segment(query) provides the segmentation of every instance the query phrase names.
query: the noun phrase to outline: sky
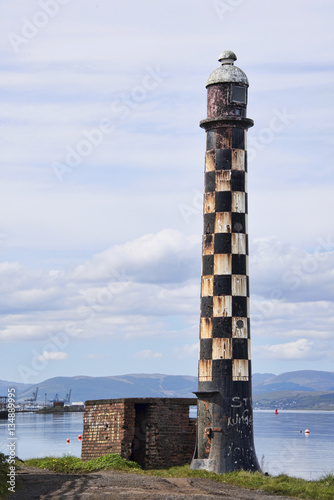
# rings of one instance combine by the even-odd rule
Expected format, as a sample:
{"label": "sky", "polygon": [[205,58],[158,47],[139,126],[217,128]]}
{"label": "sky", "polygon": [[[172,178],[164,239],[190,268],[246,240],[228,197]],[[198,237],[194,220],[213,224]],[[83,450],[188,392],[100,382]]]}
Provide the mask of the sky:
{"label": "sky", "polygon": [[0,254],[0,379],[33,384],[54,376],[111,376],[129,373],[197,374],[198,352],[205,133],[198,125],[206,116],[206,82],[210,73],[219,66],[218,57],[223,50],[233,50],[238,56],[237,64],[250,80],[248,114],[256,124],[248,131],[251,318],[253,373],[279,373],[297,370],[333,370],[334,352],[333,104],[334,62],[332,21],[334,6],[331,0],[169,0],[163,3],[150,0],[0,0],[1,113]]}

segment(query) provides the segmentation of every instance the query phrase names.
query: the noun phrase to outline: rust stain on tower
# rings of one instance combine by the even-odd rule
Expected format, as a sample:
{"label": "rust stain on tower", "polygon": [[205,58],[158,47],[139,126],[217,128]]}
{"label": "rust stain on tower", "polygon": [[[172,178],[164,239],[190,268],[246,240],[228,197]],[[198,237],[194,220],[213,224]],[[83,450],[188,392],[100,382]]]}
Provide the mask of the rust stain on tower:
{"label": "rust stain on tower", "polygon": [[248,213],[246,136],[248,128],[253,126],[253,121],[246,117],[248,82],[246,74],[234,65],[237,56],[232,51],[224,51],[220,57],[221,66],[210,75],[207,84],[208,106],[208,117],[199,125],[206,130],[206,147],[202,273],[199,372],[197,433],[195,454],[191,464],[192,469],[204,469],[221,473],[242,469],[255,471],[260,469],[254,448],[251,377],[248,259],[248,240],[247,221]]}

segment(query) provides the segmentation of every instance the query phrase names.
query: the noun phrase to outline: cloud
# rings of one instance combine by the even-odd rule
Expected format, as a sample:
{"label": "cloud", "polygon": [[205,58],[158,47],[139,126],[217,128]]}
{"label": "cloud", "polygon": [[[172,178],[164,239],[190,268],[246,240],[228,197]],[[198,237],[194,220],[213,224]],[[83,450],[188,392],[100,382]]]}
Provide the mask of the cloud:
{"label": "cloud", "polygon": [[48,351],[44,351],[42,355],[38,356],[38,358],[37,359],[43,361],[41,360],[54,361],[59,361],[67,359],[68,355],[67,353],[63,352]]}
{"label": "cloud", "polygon": [[[187,237],[178,231],[167,229],[155,234],[148,234],[120,245],[115,245],[106,250],[95,255],[73,269],[34,269],[13,263],[3,263],[0,267],[0,297],[2,314],[0,318],[0,338],[6,342],[45,340],[65,332],[69,323],[73,323],[80,334],[80,340],[101,337],[113,337],[125,339],[155,336],[160,337],[179,331],[188,331],[188,325],[180,326],[185,318],[195,320],[199,306],[200,268],[200,247],[198,238]],[[183,318],[172,331],[169,326],[170,319],[177,316]]]}
{"label": "cloud", "polygon": [[[163,338],[167,335],[189,335],[197,341],[200,298],[200,249],[197,237],[188,237],[177,231],[168,229],[152,234],[148,234],[98,253],[72,269],[32,270],[16,263],[3,263],[0,267],[0,294],[2,315],[0,319],[0,338],[5,341],[45,340],[65,331],[68,324],[73,322],[80,333],[79,339],[104,338],[116,338],[124,340],[147,337]],[[332,307],[334,297],[332,281],[333,252],[329,246],[318,253],[304,250],[281,242],[277,239],[269,238],[252,242],[250,278],[251,286],[251,325],[254,341],[268,337],[276,344],[283,338],[293,340],[304,338],[310,341],[315,338],[329,340],[333,332]],[[189,354],[189,347],[177,354],[181,357]]]}
{"label": "cloud", "polygon": [[308,359],[313,356],[313,349],[314,342],[310,341],[306,339],[299,339],[298,341],[281,344],[267,345],[257,346],[253,349],[257,356],[263,356],[267,358],[273,359],[292,360]]}
{"label": "cloud", "polygon": [[134,354],[133,357],[139,359],[151,359],[160,358],[163,356],[162,353],[158,352],[153,352],[150,350],[144,350]]}
{"label": "cloud", "polygon": [[276,237],[251,240],[250,251],[250,276],[252,288],[252,293],[257,298],[273,300],[278,299],[288,302],[310,302],[326,300],[334,301],[333,273],[334,263],[334,241],[332,235],[328,232],[323,236],[318,236],[313,243],[312,247],[307,250],[281,241]]}
{"label": "cloud", "polygon": [[199,345],[197,341],[196,343],[191,345],[187,344],[185,345],[181,348],[176,348],[174,349],[177,359],[193,358],[199,355],[198,354]]}
{"label": "cloud", "polygon": [[95,360],[100,360],[104,359],[104,356],[96,354],[89,354],[85,356],[86,359]]}
{"label": "cloud", "polygon": [[[134,279],[139,282],[154,283],[179,283],[198,274],[200,267],[200,237],[187,237],[178,231],[170,229],[165,229],[155,234],[147,234],[141,237],[123,244],[114,246],[107,250],[96,255],[90,260],[79,266],[74,270],[73,279],[89,281],[96,281],[109,279],[120,283]],[[197,257],[194,250],[198,250]]]}

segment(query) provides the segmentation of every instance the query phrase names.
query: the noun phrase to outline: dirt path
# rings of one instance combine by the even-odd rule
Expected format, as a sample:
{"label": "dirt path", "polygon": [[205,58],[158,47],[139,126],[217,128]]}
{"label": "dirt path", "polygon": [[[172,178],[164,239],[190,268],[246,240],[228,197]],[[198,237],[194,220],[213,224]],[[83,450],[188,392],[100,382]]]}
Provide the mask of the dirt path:
{"label": "dirt path", "polygon": [[276,496],[257,491],[253,491],[221,484],[210,480],[195,478],[163,478],[151,476],[143,476],[112,471],[111,470],[81,475],[73,474],[69,475],[59,474],[50,471],[23,466],[16,476],[22,486],[16,493],[9,496],[9,500],[27,500],[38,499],[42,500],[57,499],[73,500],[82,499],[100,500],[105,499],[154,500],[184,499],[205,500],[222,498],[228,500],[288,500],[288,497]]}

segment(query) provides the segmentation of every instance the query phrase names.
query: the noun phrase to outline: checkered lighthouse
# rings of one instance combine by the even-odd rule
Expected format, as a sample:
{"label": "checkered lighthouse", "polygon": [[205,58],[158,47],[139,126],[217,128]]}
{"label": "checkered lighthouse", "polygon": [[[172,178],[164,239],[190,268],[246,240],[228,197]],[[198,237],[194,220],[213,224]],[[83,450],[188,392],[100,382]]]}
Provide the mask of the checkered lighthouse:
{"label": "checkered lighthouse", "polygon": [[246,137],[248,128],[253,126],[253,121],[246,117],[248,82],[246,74],[234,65],[237,56],[232,51],[224,51],[220,57],[221,66],[212,73],[207,81],[208,117],[199,124],[206,132],[205,184],[200,334],[198,404],[197,435],[196,449],[191,465],[192,469],[204,469],[221,473],[242,469],[255,471],[260,469],[254,447],[251,378],[248,257],[247,213],[248,214]]}

